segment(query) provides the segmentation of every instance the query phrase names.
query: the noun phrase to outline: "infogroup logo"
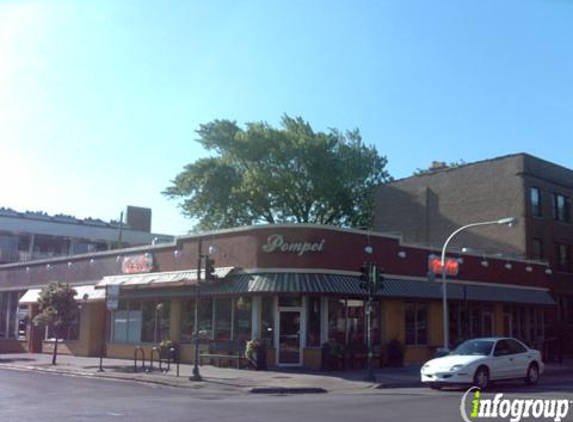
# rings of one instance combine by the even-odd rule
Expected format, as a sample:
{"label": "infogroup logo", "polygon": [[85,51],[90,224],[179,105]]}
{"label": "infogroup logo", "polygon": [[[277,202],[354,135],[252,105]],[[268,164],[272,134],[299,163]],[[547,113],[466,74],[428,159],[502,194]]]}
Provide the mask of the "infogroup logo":
{"label": "infogroup logo", "polygon": [[[472,387],[464,393],[461,400],[460,409],[461,415],[464,422],[473,422],[489,418],[495,418],[506,419],[512,422],[518,422],[525,418],[530,418],[550,420],[556,422],[560,422],[567,416],[570,406],[573,402],[566,399],[514,399],[504,398],[504,394],[500,393],[496,394],[492,399],[483,398],[479,387]],[[471,400],[468,413],[468,399]]]}

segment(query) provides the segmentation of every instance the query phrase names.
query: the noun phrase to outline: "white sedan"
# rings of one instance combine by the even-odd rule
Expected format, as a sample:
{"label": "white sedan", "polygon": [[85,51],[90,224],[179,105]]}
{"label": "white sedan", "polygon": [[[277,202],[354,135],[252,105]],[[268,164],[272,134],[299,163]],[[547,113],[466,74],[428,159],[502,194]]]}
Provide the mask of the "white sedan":
{"label": "white sedan", "polygon": [[539,351],[529,348],[517,339],[502,337],[493,337],[468,340],[462,343],[448,355],[430,360],[421,367],[421,381],[428,384],[432,388],[438,389],[446,385],[467,384],[476,386],[483,390],[487,388],[491,381],[515,379],[522,379],[529,385],[536,384],[544,369],[544,365]]}

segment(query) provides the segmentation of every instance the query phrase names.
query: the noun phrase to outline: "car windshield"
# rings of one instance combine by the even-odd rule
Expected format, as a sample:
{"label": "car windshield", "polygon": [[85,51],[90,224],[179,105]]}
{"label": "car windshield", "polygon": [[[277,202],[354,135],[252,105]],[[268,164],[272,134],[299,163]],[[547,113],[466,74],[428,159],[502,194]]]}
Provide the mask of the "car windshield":
{"label": "car windshield", "polygon": [[489,355],[493,346],[494,342],[487,340],[469,340],[460,344],[452,353],[452,355]]}

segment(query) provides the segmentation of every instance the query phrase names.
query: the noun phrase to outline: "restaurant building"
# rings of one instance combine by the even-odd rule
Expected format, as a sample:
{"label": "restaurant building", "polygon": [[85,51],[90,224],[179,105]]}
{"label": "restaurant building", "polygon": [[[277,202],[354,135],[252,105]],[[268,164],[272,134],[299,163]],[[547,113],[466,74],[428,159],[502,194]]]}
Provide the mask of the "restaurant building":
{"label": "restaurant building", "polygon": [[[220,345],[256,339],[265,340],[267,365],[320,368],[323,357],[322,345],[330,341],[359,360],[367,338],[367,292],[362,288],[359,277],[364,262],[369,261],[384,269],[385,278],[371,309],[372,338],[377,358],[385,364],[388,343],[403,345],[404,362],[420,362],[431,356],[442,343],[442,282],[428,275],[428,259],[439,251],[402,242],[400,237],[365,231],[313,225],[267,225],[224,230],[177,238],[170,243],[0,266],[0,351],[50,352],[53,344],[52,335],[47,330],[33,326],[30,321],[37,311],[36,301],[41,288],[51,281],[70,282],[76,289],[81,311],[76,325],[69,330],[58,350],[84,356],[98,356],[103,349],[106,356],[132,358],[136,345],[148,350],[164,339],[179,344],[182,361],[192,361],[198,265],[204,268],[206,258],[213,260],[214,278],[200,284],[197,319],[201,350],[212,350]],[[450,256],[459,262],[459,274],[448,281],[451,344],[464,338],[495,335],[512,335],[538,347],[544,339],[546,314],[553,312],[554,302],[548,292],[550,268],[544,263],[465,254]]]}

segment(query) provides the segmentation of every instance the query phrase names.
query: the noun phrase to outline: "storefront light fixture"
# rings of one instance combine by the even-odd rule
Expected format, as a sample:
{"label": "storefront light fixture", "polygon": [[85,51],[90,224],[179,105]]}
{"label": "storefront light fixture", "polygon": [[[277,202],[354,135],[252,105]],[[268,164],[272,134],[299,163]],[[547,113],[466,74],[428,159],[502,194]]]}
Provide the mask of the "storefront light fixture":
{"label": "storefront light fixture", "polygon": [[443,347],[445,351],[449,350],[449,322],[448,317],[449,317],[447,301],[447,294],[446,271],[445,258],[447,247],[451,240],[460,232],[467,229],[480,226],[493,225],[506,225],[512,228],[517,222],[516,218],[512,217],[507,217],[496,220],[468,224],[461,227],[452,232],[445,242],[442,248],[441,255],[442,281],[442,291],[443,321]]}
{"label": "storefront light fixture", "polygon": [[481,264],[482,266],[487,268],[488,266],[489,268],[489,261],[488,261],[485,259],[484,258],[481,262]]}
{"label": "storefront light fixture", "polygon": [[527,272],[532,272],[533,270],[532,266],[531,265],[527,265],[525,269],[526,269]]}
{"label": "storefront light fixture", "polygon": [[68,261],[67,266],[68,268],[72,268],[73,267],[73,263],[70,261]]}
{"label": "storefront light fixture", "polygon": [[399,250],[398,255],[401,258],[405,258],[407,257],[407,253],[404,251],[400,251]]}
{"label": "storefront light fixture", "polygon": [[545,272],[547,275],[551,275],[553,273],[551,269],[549,268],[548,267],[545,271]]}
{"label": "storefront light fixture", "polygon": [[506,268],[504,269],[511,270],[513,268],[512,264],[510,262],[506,262],[504,266]]}

